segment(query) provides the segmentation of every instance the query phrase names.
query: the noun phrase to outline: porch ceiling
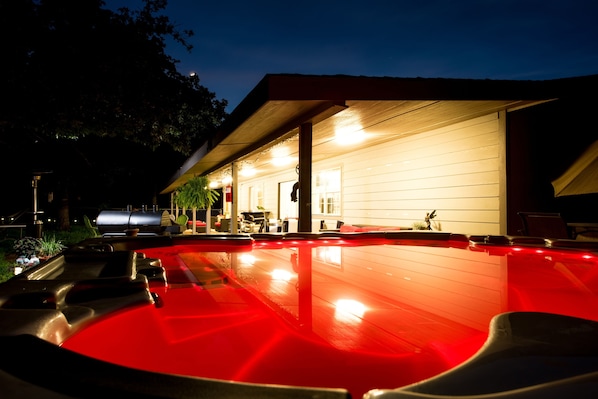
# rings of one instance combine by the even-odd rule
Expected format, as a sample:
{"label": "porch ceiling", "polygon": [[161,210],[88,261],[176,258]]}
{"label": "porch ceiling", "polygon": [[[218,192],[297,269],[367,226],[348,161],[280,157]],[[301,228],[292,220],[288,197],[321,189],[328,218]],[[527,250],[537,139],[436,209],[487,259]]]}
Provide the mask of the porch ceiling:
{"label": "porch ceiling", "polygon": [[[232,113],[218,134],[194,153],[182,166],[161,193],[169,193],[196,175],[212,174],[215,179],[234,160],[240,161],[241,168],[252,166],[258,176],[274,173],[284,169],[294,169],[298,162],[298,130],[302,123],[311,122],[313,126],[313,149],[312,158],[314,162],[341,155],[348,152],[408,136],[502,110],[514,110],[554,99],[549,93],[539,89],[538,82],[504,81],[502,86],[495,81],[345,77],[310,77],[302,75],[272,75],[265,78]],[[334,135],[343,130],[349,134],[364,134],[361,143],[340,145]],[[287,163],[280,165],[284,159]]]}

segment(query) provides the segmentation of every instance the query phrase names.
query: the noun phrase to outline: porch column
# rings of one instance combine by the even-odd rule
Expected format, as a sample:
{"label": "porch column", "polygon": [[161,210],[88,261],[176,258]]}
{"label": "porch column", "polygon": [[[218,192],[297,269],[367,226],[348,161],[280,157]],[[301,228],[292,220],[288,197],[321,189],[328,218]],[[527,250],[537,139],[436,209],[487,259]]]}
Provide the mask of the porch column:
{"label": "porch column", "polygon": [[231,165],[232,189],[232,196],[230,222],[230,232],[236,235],[239,231],[238,216],[238,168],[236,162],[232,162]]}
{"label": "porch column", "polygon": [[299,206],[298,213],[299,218],[298,223],[298,232],[311,232],[312,228],[311,185],[312,167],[312,122],[301,124],[299,130],[299,189],[298,202]]}
{"label": "porch column", "polygon": [[170,194],[170,214],[176,216],[174,217],[179,216],[174,214],[174,192],[173,190]]}

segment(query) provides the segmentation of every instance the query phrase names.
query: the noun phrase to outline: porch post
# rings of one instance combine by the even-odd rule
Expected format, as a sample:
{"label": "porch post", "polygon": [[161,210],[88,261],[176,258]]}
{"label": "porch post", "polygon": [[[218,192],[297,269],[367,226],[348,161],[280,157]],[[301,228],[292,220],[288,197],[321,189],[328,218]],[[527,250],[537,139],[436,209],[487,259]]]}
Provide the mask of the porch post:
{"label": "porch post", "polygon": [[299,190],[298,201],[299,205],[298,214],[299,218],[298,223],[298,232],[311,232],[312,228],[311,185],[312,167],[312,123],[308,122],[300,125],[299,130]]}
{"label": "porch post", "polygon": [[175,216],[175,218],[179,215],[174,215],[174,192],[173,190],[170,194],[170,214]]}
{"label": "porch post", "polygon": [[238,217],[238,170],[236,162],[232,162],[231,165],[232,189],[232,196],[230,222],[230,233],[236,234],[239,232]]}

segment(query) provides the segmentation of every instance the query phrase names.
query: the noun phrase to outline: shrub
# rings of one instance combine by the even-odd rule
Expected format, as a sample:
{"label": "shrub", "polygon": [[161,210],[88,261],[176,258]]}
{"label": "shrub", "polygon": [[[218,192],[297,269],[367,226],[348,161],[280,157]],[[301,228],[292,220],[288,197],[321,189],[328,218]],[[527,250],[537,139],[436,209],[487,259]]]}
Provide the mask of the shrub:
{"label": "shrub", "polygon": [[31,258],[39,252],[41,245],[41,240],[37,238],[31,237],[25,237],[15,241],[13,248],[17,255],[17,257],[22,257]]}
{"label": "shrub", "polygon": [[[94,235],[89,232],[85,226],[75,225],[71,225],[70,231],[51,231],[51,234],[53,234],[57,240],[66,246],[69,246],[77,244],[85,239],[94,237]],[[45,233],[49,234],[50,230]]]}
{"label": "shrub", "polygon": [[14,275],[14,262],[9,261],[6,256],[4,252],[0,252],[0,282],[4,282],[10,278]]}

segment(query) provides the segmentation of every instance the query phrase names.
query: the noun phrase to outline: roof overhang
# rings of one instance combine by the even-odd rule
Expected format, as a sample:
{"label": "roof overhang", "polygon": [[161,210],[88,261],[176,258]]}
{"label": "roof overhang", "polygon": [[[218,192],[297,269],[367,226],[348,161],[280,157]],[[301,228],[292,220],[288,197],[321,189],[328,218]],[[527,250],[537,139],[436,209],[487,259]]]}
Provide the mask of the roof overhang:
{"label": "roof overhang", "polygon": [[[366,77],[344,76],[266,75],[232,113],[214,136],[198,149],[179,169],[161,193],[172,192],[196,175],[207,175],[227,166],[232,162],[248,159],[263,173],[272,173],[274,167],[261,155],[268,148],[282,143],[291,144],[301,124],[313,123],[313,163],[364,146],[368,146],[423,132],[476,117],[500,111],[510,111],[557,99],[554,86],[545,81],[524,81]],[[361,129],[367,133],[367,141],[348,147],[339,147],[334,140],[336,131],[343,128]],[[297,157],[296,147],[288,155]]]}

